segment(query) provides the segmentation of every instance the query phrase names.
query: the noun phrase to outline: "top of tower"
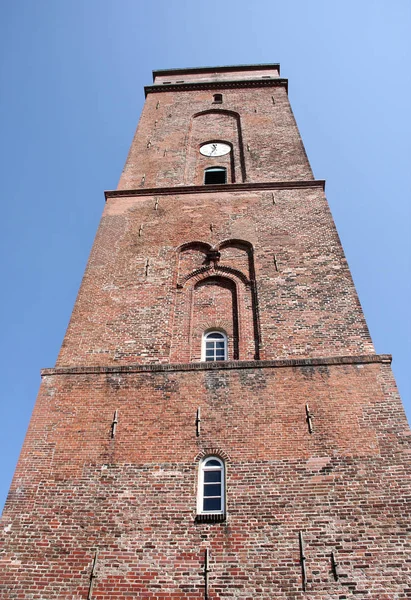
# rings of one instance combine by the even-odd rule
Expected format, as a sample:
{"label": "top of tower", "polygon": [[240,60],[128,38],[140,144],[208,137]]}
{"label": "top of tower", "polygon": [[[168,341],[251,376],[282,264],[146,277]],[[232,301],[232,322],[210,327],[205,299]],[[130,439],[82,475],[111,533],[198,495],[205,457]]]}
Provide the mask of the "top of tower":
{"label": "top of tower", "polygon": [[270,64],[234,65],[230,66],[201,67],[172,69],[162,69],[153,71],[153,82],[160,85],[167,84],[185,83],[188,81],[181,78],[188,77],[189,82],[201,82],[210,81],[214,82],[221,81],[263,78],[275,78],[280,76],[280,67],[279,63],[272,63]]}

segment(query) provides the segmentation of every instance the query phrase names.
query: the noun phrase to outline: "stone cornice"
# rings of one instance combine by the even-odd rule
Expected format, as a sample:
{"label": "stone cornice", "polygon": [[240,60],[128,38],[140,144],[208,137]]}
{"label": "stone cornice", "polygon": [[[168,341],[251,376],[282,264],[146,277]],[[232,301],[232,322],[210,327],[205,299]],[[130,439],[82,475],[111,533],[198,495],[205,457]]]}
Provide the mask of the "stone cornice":
{"label": "stone cornice", "polygon": [[288,94],[288,79],[277,77],[270,79],[247,79],[224,81],[205,81],[181,83],[159,84],[144,87],[145,96],[150,93],[157,93],[169,91],[182,91],[208,89],[224,89],[250,87],[265,87],[284,86]]}
{"label": "stone cornice", "polygon": [[212,193],[254,191],[277,189],[292,189],[318,187],[325,189],[325,180],[308,180],[306,181],[286,181],[253,183],[241,183],[210,185],[188,186],[158,187],[154,188],[123,189],[119,190],[109,190],[105,191],[105,199],[120,197],[141,196],[174,195],[201,193]]}
{"label": "stone cornice", "polygon": [[41,370],[41,377],[57,375],[76,375],[121,373],[125,374],[143,372],[165,372],[212,371],[249,369],[276,368],[350,365],[376,363],[384,363],[391,364],[392,358],[391,354],[372,355],[341,356],[314,358],[303,358],[268,360],[235,361],[217,362],[201,362],[170,364],[148,364],[144,365],[136,364],[112,366],[86,366],[66,367],[46,368]]}

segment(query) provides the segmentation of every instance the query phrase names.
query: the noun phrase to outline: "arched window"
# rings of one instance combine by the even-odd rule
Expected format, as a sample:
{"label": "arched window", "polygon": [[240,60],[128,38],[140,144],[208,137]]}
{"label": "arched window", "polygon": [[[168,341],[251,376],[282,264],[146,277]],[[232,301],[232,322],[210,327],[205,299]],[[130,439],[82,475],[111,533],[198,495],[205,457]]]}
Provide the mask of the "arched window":
{"label": "arched window", "polygon": [[219,514],[221,515],[225,513],[225,466],[223,461],[219,458],[215,456],[209,456],[200,463],[197,513],[201,515],[208,514]]}
{"label": "arched window", "polygon": [[212,167],[205,169],[204,176],[204,184],[225,184],[227,180],[227,169],[224,167]]}
{"label": "arched window", "polygon": [[223,98],[222,94],[214,94],[213,97],[213,103],[221,103],[223,102]]}
{"label": "arched window", "polygon": [[203,360],[208,361],[223,361],[228,359],[227,346],[227,337],[225,333],[218,331],[211,331],[204,334],[203,339],[203,350],[202,354]]}

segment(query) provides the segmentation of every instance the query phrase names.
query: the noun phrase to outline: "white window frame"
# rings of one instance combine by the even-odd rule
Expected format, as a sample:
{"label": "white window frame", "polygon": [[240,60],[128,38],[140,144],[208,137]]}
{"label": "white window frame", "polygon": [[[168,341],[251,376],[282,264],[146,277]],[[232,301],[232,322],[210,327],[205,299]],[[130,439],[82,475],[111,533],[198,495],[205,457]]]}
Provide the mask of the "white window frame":
{"label": "white window frame", "polygon": [[[198,491],[197,500],[197,514],[202,515],[225,515],[226,510],[225,485],[225,462],[217,456],[208,456],[203,459],[199,465]],[[207,511],[203,509],[204,495],[204,471],[221,471],[221,497],[220,510],[213,510]],[[207,462],[210,460],[215,460],[219,462],[220,467],[214,466],[207,468]]]}
{"label": "white window frame", "polygon": [[228,360],[228,339],[227,335],[224,331],[220,330],[212,330],[204,332],[202,339],[202,343],[201,360],[205,362],[219,362],[215,358],[211,361],[207,361],[206,354],[206,350],[207,342],[208,338],[214,334],[218,334],[223,336],[223,340],[219,340],[224,342],[224,361]]}

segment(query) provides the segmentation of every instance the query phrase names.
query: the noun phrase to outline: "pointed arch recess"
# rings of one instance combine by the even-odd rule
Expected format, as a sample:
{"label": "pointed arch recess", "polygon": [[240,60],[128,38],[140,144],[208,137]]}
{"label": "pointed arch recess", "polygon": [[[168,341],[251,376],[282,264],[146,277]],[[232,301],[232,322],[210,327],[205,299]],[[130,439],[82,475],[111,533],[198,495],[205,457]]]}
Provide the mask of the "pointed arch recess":
{"label": "pointed arch recess", "polygon": [[232,275],[236,277],[246,285],[252,284],[245,274],[240,271],[228,266],[222,266],[218,265],[214,266],[209,265],[201,268],[197,269],[186,275],[179,281],[178,286],[181,289],[191,278],[196,278],[196,280],[200,280],[202,276],[208,274],[209,276],[214,275],[220,274],[221,276],[226,275]]}
{"label": "pointed arch recess", "polygon": [[190,280],[189,290],[191,307],[190,314],[190,361],[197,361],[202,360],[202,339],[205,330],[221,329],[225,332],[228,342],[228,360],[238,360],[240,352],[240,341],[242,337],[239,315],[239,307],[243,302],[243,291],[238,281],[235,277],[225,275],[215,272],[205,273]]}
{"label": "pointed arch recess", "polygon": [[[225,330],[229,339],[229,360],[251,360],[260,358],[261,339],[260,334],[257,297],[254,272],[253,246],[249,241],[238,239],[226,239],[213,246],[201,241],[186,242],[177,248],[178,259],[171,362],[201,361],[201,337],[205,329],[220,328]],[[242,269],[235,268],[233,262],[242,255]],[[231,256],[223,251],[236,248],[242,250],[244,254],[234,252]]]}

